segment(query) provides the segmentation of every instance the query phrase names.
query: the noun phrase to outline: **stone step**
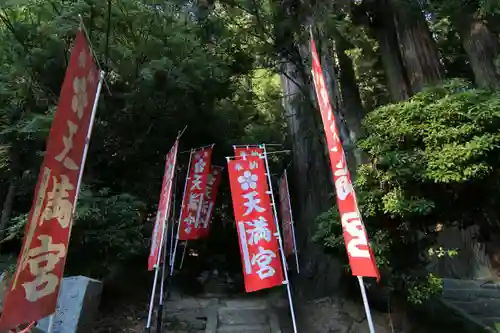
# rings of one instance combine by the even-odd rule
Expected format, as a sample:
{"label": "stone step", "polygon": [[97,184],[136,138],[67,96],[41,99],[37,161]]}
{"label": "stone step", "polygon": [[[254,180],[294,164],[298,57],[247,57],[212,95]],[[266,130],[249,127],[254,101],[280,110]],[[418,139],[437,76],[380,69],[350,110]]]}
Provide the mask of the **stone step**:
{"label": "stone step", "polygon": [[253,299],[234,299],[224,300],[220,302],[221,306],[223,306],[229,308],[236,308],[240,309],[249,308],[266,308],[268,305],[266,300],[264,299],[257,298]]}
{"label": "stone step", "polygon": [[477,288],[473,289],[443,289],[443,298],[451,300],[472,301],[480,299],[500,299],[500,289]]}
{"label": "stone step", "polygon": [[443,286],[443,290],[450,289],[474,289],[478,288],[493,289],[500,289],[500,284],[485,280],[463,280],[446,278],[442,278]]}
{"label": "stone step", "polygon": [[228,325],[226,326],[222,326],[217,329],[217,333],[271,333],[271,331],[268,325]]}
{"label": "stone step", "polygon": [[481,317],[483,318],[478,318],[480,322],[487,326],[491,327],[495,327],[495,323],[496,324],[500,325],[500,317]]}
{"label": "stone step", "polygon": [[267,324],[269,320],[268,314],[270,310],[265,307],[259,306],[249,307],[251,306],[239,307],[232,307],[226,306],[218,309],[218,322],[222,325],[232,325],[255,324]]}
{"label": "stone step", "polygon": [[482,317],[495,317],[500,316],[500,300],[493,299],[489,300],[484,299],[470,302],[462,301],[451,301],[451,303],[465,312],[472,316],[477,317],[475,318]]}
{"label": "stone step", "polygon": [[187,309],[193,309],[204,308],[209,305],[212,299],[208,298],[204,298],[184,297],[180,299],[167,300],[164,305],[164,309],[170,311],[177,311]]}

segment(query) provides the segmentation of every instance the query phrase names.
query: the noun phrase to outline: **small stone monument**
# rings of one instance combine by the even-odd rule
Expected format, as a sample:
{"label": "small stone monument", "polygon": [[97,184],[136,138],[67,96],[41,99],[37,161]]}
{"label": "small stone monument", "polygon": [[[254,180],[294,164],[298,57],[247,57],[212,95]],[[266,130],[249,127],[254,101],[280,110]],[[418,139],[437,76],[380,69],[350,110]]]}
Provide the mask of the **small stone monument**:
{"label": "small stone monument", "polygon": [[[82,276],[63,278],[59,293],[53,326],[52,333],[87,333],[92,331],[93,326],[93,322],[97,313],[100,300],[100,296],[102,291],[102,282]],[[48,332],[50,317],[46,317],[38,322],[37,327],[44,332]]]}

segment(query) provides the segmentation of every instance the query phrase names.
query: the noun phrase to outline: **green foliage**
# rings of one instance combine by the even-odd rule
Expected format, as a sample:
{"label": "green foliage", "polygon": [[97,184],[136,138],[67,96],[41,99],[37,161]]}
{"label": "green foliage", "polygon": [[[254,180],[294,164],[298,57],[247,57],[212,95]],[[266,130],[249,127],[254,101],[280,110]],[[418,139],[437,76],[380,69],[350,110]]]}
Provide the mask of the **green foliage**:
{"label": "green foliage", "polygon": [[[71,236],[70,249],[66,274],[78,273],[97,278],[105,277],[110,269],[118,265],[123,264],[135,256],[147,252],[147,241],[143,232],[143,217],[146,209],[145,204],[132,195],[126,193],[114,194],[110,193],[109,189],[103,189],[96,193],[92,192],[89,188],[83,188],[80,193]],[[27,220],[27,214],[21,214],[12,219],[12,223],[8,230],[8,238],[21,240]]]}
{"label": "green foliage", "polygon": [[[102,92],[84,174],[84,183],[89,186],[81,193],[72,235],[67,272],[105,276],[112,264],[123,264],[133,256],[140,256],[147,252],[151,225],[145,223],[147,214],[155,211],[160,190],[165,154],[172,144],[179,130],[187,126],[180,151],[215,142],[214,164],[225,165],[224,157],[232,154],[231,144],[246,143],[281,142],[285,139],[278,79],[269,51],[270,41],[255,35],[255,16],[232,6],[219,4],[210,12],[178,0],[155,3],[137,0],[112,1],[111,19],[108,23],[107,2],[92,0],[62,1],[32,1],[28,4],[14,1],[0,8],[0,146],[0,199],[4,200],[9,183],[16,179],[16,194],[7,229],[6,247],[14,251],[18,248],[29,209],[48,133],[66,68],[72,42],[79,25],[81,16],[99,63],[107,72],[107,85]],[[219,202],[225,211],[223,216],[231,217],[230,197],[221,195]],[[187,155],[179,155],[180,165],[187,165]],[[265,70],[253,70],[261,65]],[[253,83],[249,88],[248,79]]]}
{"label": "green foliage", "polygon": [[354,25],[351,18],[348,17],[341,20],[337,19],[336,29],[352,44],[352,48],[347,52],[352,61],[362,101],[366,110],[371,110],[379,106],[386,104],[390,99],[385,82],[384,72],[378,42],[369,33],[366,27]]}
{"label": "green foliage", "polygon": [[[456,255],[456,250],[436,248],[436,238],[438,231],[452,225],[464,226],[476,224],[487,230],[497,230],[499,224],[497,219],[499,190],[498,184],[500,165],[500,135],[498,131],[500,124],[500,92],[474,89],[466,81],[452,80],[439,86],[427,89],[405,102],[383,106],[368,114],[365,120],[366,137],[358,144],[371,158],[373,163],[359,167],[356,185],[360,206],[379,264],[389,285],[397,292],[404,292],[410,302],[419,303],[440,290],[438,278],[430,275],[428,270],[430,259]],[[338,214],[335,207],[318,218],[317,240],[341,253],[345,253]]]}
{"label": "green foliage", "polygon": [[495,0],[481,0],[477,1],[463,0],[432,0],[428,2],[430,3],[432,9],[445,13],[453,15],[458,15],[462,14],[466,11],[470,11],[469,13],[476,11],[484,17],[492,15],[496,15],[500,14],[500,4]]}
{"label": "green foliage", "polygon": [[[314,219],[317,225],[317,229],[313,237],[313,241],[321,243],[325,248],[334,249],[337,254],[342,257],[346,257],[347,253],[345,248],[342,227],[340,220],[340,215],[337,206],[334,206]],[[375,255],[378,267],[381,267],[390,265],[388,254],[391,244],[391,240],[388,233],[382,230],[378,230],[370,235],[370,245]],[[344,266],[346,270],[351,270],[347,262],[346,262]]]}
{"label": "green foliage", "polygon": [[442,280],[431,273],[427,274],[427,278],[421,279],[421,281],[415,282],[408,286],[408,301],[414,304],[421,304],[428,300],[430,296],[437,295],[441,294],[442,290]]}
{"label": "green foliage", "polygon": [[[268,142],[285,143],[286,123],[282,113],[279,71],[283,61],[292,61],[303,73],[309,73],[306,47],[309,37],[301,25],[313,15],[322,33],[320,40],[324,47],[334,46],[335,33],[345,38],[364,108],[370,112],[365,122],[366,136],[359,144],[374,163],[359,167],[356,185],[363,214],[377,259],[391,288],[416,304],[439,290],[439,281],[426,270],[430,257],[454,256],[454,250],[435,248],[436,226],[479,224],[485,229],[486,221],[497,221],[498,174],[500,97],[498,92],[473,89],[467,83],[457,80],[427,90],[402,103],[383,106],[389,99],[379,45],[373,30],[373,14],[367,1],[320,1],[312,8],[299,2],[253,1],[216,1],[213,6],[205,6],[200,2],[177,0],[163,1],[113,0],[108,23],[107,1],[89,0],[62,1],[8,0],[0,9],[0,193],[3,201],[10,184],[16,185],[14,202],[7,227],[12,253],[17,249],[30,206],[45,144],[64,75],[71,46],[81,16],[99,63],[107,72],[107,82],[99,106],[84,176],[85,187],[80,196],[68,263],[68,272],[104,277],[114,264],[125,265],[128,260],[147,252],[149,232],[145,214],[155,212],[159,194],[165,154],[179,131],[187,125],[180,150],[216,143],[213,162],[225,166],[225,157],[232,154],[231,144]],[[473,78],[451,17],[469,10],[488,20],[492,30],[498,10],[497,1],[430,0],[422,4],[449,77]],[[318,218],[319,228],[315,239],[338,253],[345,253],[337,209],[333,208]],[[229,193],[220,193],[216,218],[228,221],[232,215]],[[187,155],[180,155],[180,165],[187,165]],[[307,93],[295,99],[306,103]],[[303,115],[309,110],[296,103]],[[221,188],[228,190],[225,179]],[[321,135],[310,128],[311,135]]]}
{"label": "green foliage", "polygon": [[104,189],[95,194],[88,190],[82,192],[79,206],[76,215],[75,225],[72,231],[71,245],[68,260],[68,273],[81,272],[82,268],[86,268],[86,274],[93,276],[103,277],[108,273],[110,268],[124,263],[136,256],[142,254],[146,257],[148,252],[148,241],[143,232],[143,226],[146,207],[144,203],[134,196],[127,193],[112,194],[109,189]]}

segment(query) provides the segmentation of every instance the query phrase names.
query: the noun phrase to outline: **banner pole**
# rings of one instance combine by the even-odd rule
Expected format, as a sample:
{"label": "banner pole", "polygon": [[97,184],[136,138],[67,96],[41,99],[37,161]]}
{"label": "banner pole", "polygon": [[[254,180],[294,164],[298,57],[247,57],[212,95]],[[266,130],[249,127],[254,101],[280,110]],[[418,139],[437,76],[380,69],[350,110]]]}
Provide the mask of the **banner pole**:
{"label": "banner pole", "polygon": [[188,241],[185,241],[184,244],[183,254],[182,255],[180,264],[179,269],[182,269],[184,260],[185,258],[186,251],[188,246]]}
{"label": "banner pole", "polygon": [[165,239],[166,239],[165,243],[163,247],[160,251],[163,251],[163,262],[161,266],[161,270],[160,291],[160,296],[158,308],[157,313],[157,322],[156,331],[157,333],[161,333],[162,329],[162,315],[163,309],[164,291],[165,273],[165,269],[167,257],[167,253],[168,233],[168,223],[165,229]]}
{"label": "banner pole", "polygon": [[170,232],[170,237],[169,258],[169,265],[170,265],[172,261],[173,243],[174,245],[175,224],[176,220],[175,218],[176,212],[175,214],[176,201],[177,187],[178,177],[178,173],[180,169],[178,169],[175,175],[174,186],[173,197],[172,216],[171,220],[172,224]]}
{"label": "banner pole", "polygon": [[[149,306],[148,317],[146,327],[146,332],[151,332],[151,325],[152,317],[154,306],[154,302],[156,293],[156,289],[160,268],[160,263],[164,246],[166,251],[166,245],[165,243],[167,235],[167,230],[168,226],[167,223],[169,216],[165,216],[163,221],[155,221],[162,224],[162,232],[159,247],[159,252],[156,261],[155,270]],[[175,181],[174,180],[175,170],[177,163],[177,152],[174,158],[173,166],[171,172],[168,176],[171,182]],[[167,208],[171,207],[172,203],[172,198],[170,195],[167,199]],[[162,304],[163,290],[161,295],[160,293],[160,304]],[[162,274],[162,280],[164,281],[163,272]],[[163,268],[165,264],[165,260],[164,259]],[[163,287],[163,281],[162,282],[161,287]],[[166,252],[164,258],[166,257]],[[158,220],[158,214],[157,217]]]}
{"label": "banner pole", "polygon": [[175,258],[178,245],[179,237],[179,230],[181,226],[180,220],[177,224],[178,224],[177,229],[177,233],[173,250],[172,255],[172,257],[170,265],[170,276],[173,276],[174,267],[175,263]]}
{"label": "banner pole", "polygon": [[[172,224],[170,232],[170,238],[169,259],[169,265],[171,264],[172,260],[173,247],[174,243],[175,227],[176,222],[175,215],[176,199],[178,180],[178,174],[180,171],[182,169],[176,166],[176,169],[173,186],[174,186],[173,190],[174,196],[173,194],[173,198],[172,219],[171,217]],[[177,140],[180,140],[181,136],[183,135],[187,128],[187,126],[185,126],[183,130],[179,132],[178,137],[177,135]]]}
{"label": "banner pole", "polygon": [[54,320],[55,314],[54,312],[50,317],[49,320],[48,328],[47,333],[53,333]]}
{"label": "banner pole", "polygon": [[279,223],[277,219],[277,213],[276,204],[274,199],[273,188],[271,180],[269,164],[267,159],[266,144],[259,145],[263,150],[264,159],[269,186],[271,201],[273,210],[274,220],[276,227],[277,232],[276,235],[279,245],[285,280],[283,283],[286,284],[290,309],[292,320],[293,325],[294,333],[297,333],[296,319],[293,304],[291,290],[290,282],[288,276],[287,268],[287,264],[283,247],[280,231]]}
{"label": "banner pole", "polygon": [[104,80],[105,72],[101,70],[96,92],[93,106],[90,119],[89,126],[87,134],[82,158],[81,167],[79,173],[78,179],[75,192],[75,197],[72,214],[74,215],[76,208],[76,204],[78,199],[82,181],[84,169],[85,164],[88,152],[90,140],[93,128],[93,126],[100,96]]}
{"label": "banner pole", "polygon": [[169,265],[173,264],[172,263],[173,253],[175,233],[176,220],[174,219],[172,219],[172,223],[170,235],[170,239],[169,258]]}
{"label": "banner pole", "polygon": [[[168,236],[169,232],[168,227],[168,222],[166,228],[165,234],[166,240],[163,250],[163,259],[161,276],[160,289],[160,299],[158,308],[157,319],[157,333],[162,333],[162,323],[163,305],[165,298],[164,286],[166,276],[168,279],[168,275],[166,273],[167,258]],[[176,193],[176,188],[177,174],[176,172],[174,177],[173,192],[173,196],[171,205],[172,213],[171,218],[169,219],[173,226],[175,223],[175,218],[173,218],[175,215]],[[170,242],[170,248],[172,247],[173,235]],[[171,230],[172,234],[174,229],[172,226]],[[174,164],[174,171],[176,167]]]}
{"label": "banner pole", "polygon": [[173,276],[174,269],[175,263],[175,258],[177,250],[179,239],[181,224],[182,211],[185,204],[184,199],[184,195],[186,191],[188,182],[189,180],[189,175],[192,161],[193,149],[191,149],[191,151],[188,165],[185,183],[181,206],[180,212],[179,213],[178,226],[177,230],[175,243],[172,255],[172,258],[170,268],[170,276]]}
{"label": "banner pole", "polygon": [[294,228],[294,224],[293,213],[291,207],[290,192],[288,182],[287,169],[284,170],[286,184],[287,188],[288,202],[289,211],[290,215],[290,221],[292,233],[294,249],[295,259],[296,261],[297,273],[300,274],[300,270],[299,263],[296,239]]}
{"label": "banner pole", "polygon": [[[161,253],[160,253],[159,254],[157,260],[157,265],[155,265],[155,270],[152,288],[149,306],[148,317],[147,319],[146,330],[147,333],[151,332],[151,324],[154,305],[155,296],[157,283],[159,274],[159,265],[158,265],[161,257]],[[163,246],[164,237],[165,231],[165,224],[163,224],[162,236],[160,242],[160,252]]]}
{"label": "banner pole", "polygon": [[[253,147],[258,147],[261,145],[257,144],[242,144],[238,145],[232,145],[234,149],[235,148],[244,147],[248,148]],[[284,145],[280,144],[267,144],[265,145],[269,147],[271,146],[275,146],[280,147]]]}
{"label": "banner pole", "polygon": [[370,309],[366,293],[366,290],[364,284],[363,279],[361,276],[357,276],[360,287],[361,292],[364,306],[367,319],[369,327],[370,333],[375,333],[375,331]]}

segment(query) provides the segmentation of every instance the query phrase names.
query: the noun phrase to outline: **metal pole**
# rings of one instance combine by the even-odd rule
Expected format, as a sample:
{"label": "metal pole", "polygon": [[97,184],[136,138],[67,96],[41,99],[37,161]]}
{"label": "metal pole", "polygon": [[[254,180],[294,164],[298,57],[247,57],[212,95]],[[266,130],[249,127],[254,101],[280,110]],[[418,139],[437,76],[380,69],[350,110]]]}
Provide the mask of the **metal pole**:
{"label": "metal pole", "polygon": [[[283,153],[288,154],[292,152],[289,150],[280,150],[282,151],[267,152],[267,155],[278,154],[279,154]],[[234,155],[236,156],[228,156],[225,158],[229,158],[233,159],[238,158],[243,158],[241,159],[246,160],[246,156]]]}
{"label": "metal pole", "polygon": [[[154,302],[159,271],[159,261],[161,256],[161,252],[158,256],[157,260],[157,264],[155,266],[155,270],[154,277],[151,294],[149,306],[148,316],[147,321],[146,328],[146,332],[151,332],[151,327],[152,315],[154,306]],[[163,241],[165,229],[165,224],[163,224],[162,236],[160,242],[160,252],[163,246]]]}
{"label": "metal pole", "polygon": [[[199,147],[195,148],[197,149],[195,150],[202,149],[209,147],[212,147],[216,144],[214,143],[212,144]],[[190,149],[190,150],[181,151],[180,154],[186,153],[189,152],[190,152],[194,149]]]}
{"label": "metal pole", "polygon": [[276,151],[268,152],[267,155],[276,154],[286,153],[287,154],[291,153],[291,150],[278,150],[280,151]]}
{"label": "metal pole", "polygon": [[[155,272],[154,276],[149,307],[148,316],[146,327],[146,332],[151,332],[151,324],[155,297],[156,293],[156,289],[159,272],[161,257],[165,239],[166,237],[167,226],[166,222],[169,216],[165,216],[165,220],[156,222],[161,223],[162,227],[162,232],[160,241],[159,250],[155,267]],[[173,182],[175,170],[175,167],[177,163],[177,153],[174,157],[173,165],[170,176],[168,176],[171,182]],[[172,199],[170,195],[167,199],[167,208],[169,209],[172,203]],[[160,303],[162,303],[162,293],[160,296]],[[163,264],[165,266],[165,260]],[[163,281],[163,274],[162,279]]]}
{"label": "metal pole", "polygon": [[89,127],[87,133],[84,149],[82,157],[82,160],[75,192],[75,197],[72,214],[74,215],[76,208],[76,203],[78,199],[80,189],[83,176],[84,169],[89,147],[90,140],[92,132],[99,99],[102,88],[105,73],[101,70],[94,101],[91,114]]}
{"label": "metal pole", "polygon": [[[78,14],[79,20],[80,22],[79,29],[82,30],[86,38],[86,42],[88,43],[89,47],[90,50],[93,57],[96,61],[95,65],[99,68],[100,72],[104,72],[101,67],[99,63],[99,61],[97,61],[98,58],[94,50],[94,48],[91,42],[90,37],[86,28],[83,22],[83,18],[81,14]],[[110,96],[112,96],[112,94],[108,84],[105,79],[104,81],[103,79],[104,86],[105,85]]]}
{"label": "metal pole", "polygon": [[287,171],[286,168],[284,172],[285,176],[285,180],[287,189],[288,198],[288,202],[290,218],[290,223],[292,231],[293,243],[297,269],[297,272],[299,275],[300,271],[298,256],[296,241],[295,233],[294,228],[294,224],[293,215],[291,207],[290,193],[288,183]]}
{"label": "metal pole", "polygon": [[[167,252],[167,248],[168,240],[167,241],[163,249],[163,259],[161,280],[160,287],[160,300],[158,309],[157,320],[157,333],[161,333],[162,329],[162,324],[163,304],[166,297],[165,296],[164,288],[165,278],[169,276],[166,273]],[[177,173],[175,173],[173,186],[172,210],[172,214],[170,219],[173,226],[175,223],[175,217],[176,193]],[[170,248],[172,248],[174,227],[172,226],[171,231],[172,235],[170,239]],[[168,238],[168,225],[167,225],[165,238],[166,237]],[[174,171],[177,166],[174,163]],[[171,255],[171,252],[168,254]]]}
{"label": "metal pole", "polygon": [[360,287],[363,301],[363,302],[368,323],[369,327],[370,333],[375,333],[375,331],[370,308],[369,306],[365,288],[363,281],[363,279],[361,276],[357,276]]}
{"label": "metal pole", "polygon": [[54,320],[55,314],[54,312],[50,317],[49,320],[48,330],[47,333],[53,333]]}
{"label": "metal pole", "polygon": [[[156,326],[157,333],[161,333],[162,329],[162,317],[163,309],[164,293],[165,271],[166,264],[167,258],[167,248],[168,238],[166,238],[167,240],[164,245],[162,250],[161,248],[160,251],[163,251],[163,259],[161,275],[160,288],[160,296],[158,308],[157,313],[157,328]],[[165,234],[164,238],[168,236],[168,224],[165,229]]]}
{"label": "metal pole", "polygon": [[170,265],[170,276],[173,276],[174,267],[175,263],[175,258],[178,245],[179,237],[179,230],[181,226],[180,220],[178,223],[177,229],[177,233],[175,241],[175,243],[172,255],[172,259]]}
{"label": "metal pole", "polygon": [[276,227],[277,232],[276,235],[279,245],[285,280],[283,282],[287,288],[288,297],[294,332],[297,333],[296,319],[293,304],[290,283],[288,278],[287,265],[284,251],[281,237],[279,223],[277,217],[277,213],[276,204],[274,199],[273,188],[271,180],[270,171],[267,157],[266,148],[266,144],[259,145],[263,149],[264,161],[265,161],[266,173],[268,179],[271,201],[273,210],[274,220]]}
{"label": "metal pole", "polygon": [[184,260],[185,258],[186,251],[188,246],[188,241],[185,241],[184,244],[183,254],[182,255],[180,264],[179,269],[182,269]]}
{"label": "metal pole", "polygon": [[[257,144],[248,144],[244,145],[233,145],[233,148],[240,147],[248,147],[246,148],[254,147],[258,147],[261,145]],[[266,146],[284,146],[281,144],[266,144]]]}
{"label": "metal pole", "polygon": [[170,276],[174,275],[173,274],[175,263],[175,258],[179,240],[179,237],[181,225],[181,220],[184,204],[185,206],[184,197],[186,191],[189,178],[189,175],[192,161],[193,149],[191,149],[190,159],[189,160],[186,177],[183,195],[180,212],[179,213],[178,225],[175,243],[172,255],[172,259],[170,265]]}
{"label": "metal pole", "polygon": [[245,147],[246,148],[255,147],[259,147],[259,144],[252,144],[248,145],[233,145],[233,148]]}
{"label": "metal pole", "polygon": [[172,260],[172,256],[174,240],[175,226],[175,221],[176,223],[175,216],[176,199],[177,189],[178,173],[177,171],[175,175],[174,190],[173,205],[172,212],[172,216],[171,221],[172,219],[172,224],[170,234],[170,239],[169,260],[169,264],[171,264]]}
{"label": "metal pole", "polygon": [[172,261],[173,249],[174,243],[174,239],[176,220],[174,219],[172,219],[172,224],[170,232],[170,239],[169,256],[169,265],[171,265]]}

